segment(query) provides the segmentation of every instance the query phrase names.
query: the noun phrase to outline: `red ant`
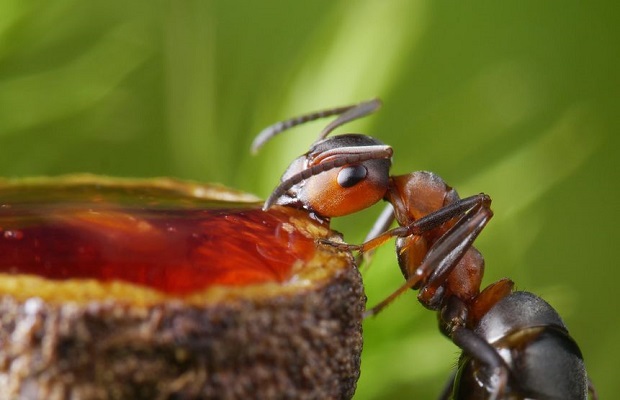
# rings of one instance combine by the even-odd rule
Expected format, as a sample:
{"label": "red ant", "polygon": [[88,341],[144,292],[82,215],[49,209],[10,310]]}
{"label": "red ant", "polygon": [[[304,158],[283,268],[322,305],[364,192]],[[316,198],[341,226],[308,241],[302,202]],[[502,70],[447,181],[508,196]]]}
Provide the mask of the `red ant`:
{"label": "red ant", "polygon": [[[502,279],[480,290],[484,267],[483,256],[471,245],[493,215],[490,196],[482,194],[460,199],[456,192],[434,173],[421,171],[399,176],[389,176],[393,149],[374,138],[361,134],[345,134],[326,137],[335,129],[352,120],[363,117],[377,110],[381,104],[377,98],[360,104],[323,110],[277,123],[263,130],[253,142],[252,149],[255,153],[266,141],[282,131],[312,120],[337,115],[338,117],[324,128],[308,152],[293,161],[264,205],[264,210],[276,205],[304,208],[315,217],[328,223],[330,218],[355,213],[384,199],[389,203],[362,245],[327,244],[368,254],[391,238],[395,238],[399,266],[406,280],[405,284],[376,306],[367,311],[366,316],[375,315],[407,289],[419,290],[418,299],[425,307],[438,312],[440,330],[463,351],[459,368],[440,398],[492,399],[527,398],[585,399],[589,388],[595,399],[597,395],[588,380],[579,348],[569,334],[556,311],[539,297],[527,292],[513,292],[514,283],[509,279]],[[395,218],[400,227],[389,229]]]}

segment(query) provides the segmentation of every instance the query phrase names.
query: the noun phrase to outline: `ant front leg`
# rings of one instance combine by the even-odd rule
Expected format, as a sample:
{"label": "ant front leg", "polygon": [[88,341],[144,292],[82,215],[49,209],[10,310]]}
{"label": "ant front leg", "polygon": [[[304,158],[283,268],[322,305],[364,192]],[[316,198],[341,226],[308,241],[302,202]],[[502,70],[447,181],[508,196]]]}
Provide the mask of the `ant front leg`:
{"label": "ant front leg", "polygon": [[[364,239],[364,244],[370,243],[372,240],[385,234],[393,223],[395,219],[394,211],[392,205],[388,204],[381,213]],[[369,266],[375,251],[375,249],[380,245],[375,245],[367,251],[363,251],[364,245],[352,246],[349,245],[347,250],[357,250],[358,254],[355,258],[355,262],[358,267],[364,264],[366,269]],[[381,244],[386,240],[380,240]]]}
{"label": "ant front leg", "polygon": [[[408,289],[420,289],[420,301],[429,308],[437,310],[444,298],[443,287],[452,271],[463,257],[472,247],[472,243],[486,225],[493,214],[490,208],[490,199],[485,193],[456,201],[409,224],[388,231],[360,246],[359,250],[363,252],[372,250],[392,237],[397,237],[397,251],[401,268],[407,280],[401,287],[380,303],[366,312],[366,316],[375,315]],[[418,251],[404,242],[410,239],[416,240],[416,236],[432,242],[419,265],[414,259],[420,254],[409,254]],[[437,239],[433,241],[429,234],[459,216],[458,221],[442,235]],[[479,289],[479,282],[474,282],[474,287],[477,283]]]}
{"label": "ant front leg", "polygon": [[357,251],[364,254],[370,253],[388,241],[393,238],[402,238],[410,236],[419,236],[448,222],[458,216],[466,213],[481,204],[485,204],[490,214],[489,219],[492,214],[489,208],[491,200],[486,194],[480,194],[459,200],[404,226],[400,226],[393,229],[388,229],[395,219],[394,210],[391,204],[387,206],[382,212],[367,235],[365,241],[360,245],[335,242],[328,240],[320,240],[320,243],[332,246],[342,250]]}

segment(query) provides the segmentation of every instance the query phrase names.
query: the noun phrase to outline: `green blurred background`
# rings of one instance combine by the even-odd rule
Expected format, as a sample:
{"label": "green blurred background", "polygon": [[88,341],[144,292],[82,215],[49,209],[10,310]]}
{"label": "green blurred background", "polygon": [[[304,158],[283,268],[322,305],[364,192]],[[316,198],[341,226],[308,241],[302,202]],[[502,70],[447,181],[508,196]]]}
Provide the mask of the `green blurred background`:
{"label": "green blurred background", "polygon": [[[247,152],[253,136],[264,126],[297,114],[379,96],[385,101],[381,112],[339,130],[369,133],[394,147],[394,174],[424,169],[438,173],[465,196],[485,191],[493,196],[495,217],[476,243],[487,259],[486,284],[506,275],[514,279],[520,288],[540,294],[559,310],[582,349],[590,373],[604,400],[620,392],[615,363],[620,359],[619,274],[614,247],[618,245],[618,106],[620,58],[617,2],[541,2],[357,1],[78,1],[0,0],[0,176],[17,177],[85,172],[128,177],[170,176],[224,184],[267,197],[290,161],[305,151],[325,122],[309,124],[274,140],[255,158]],[[435,315],[421,307],[411,292],[364,325],[365,349],[356,399],[435,398],[456,361],[457,349],[437,332]],[[374,305],[401,283],[392,245],[382,247],[365,276],[369,303]],[[374,209],[333,222],[350,242],[360,242],[380,209]]]}

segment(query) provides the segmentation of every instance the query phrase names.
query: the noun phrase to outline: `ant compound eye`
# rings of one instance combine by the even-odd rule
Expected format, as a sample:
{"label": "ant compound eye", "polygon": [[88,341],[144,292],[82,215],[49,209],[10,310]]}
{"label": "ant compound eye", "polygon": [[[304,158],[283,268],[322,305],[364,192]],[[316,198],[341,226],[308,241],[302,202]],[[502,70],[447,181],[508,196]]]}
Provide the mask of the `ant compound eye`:
{"label": "ant compound eye", "polygon": [[349,188],[355,185],[366,178],[368,174],[366,167],[362,165],[356,165],[354,166],[346,167],[339,171],[337,178],[337,181],[340,186],[344,188]]}
{"label": "ant compound eye", "polygon": [[333,217],[347,215],[364,209],[376,203],[384,197],[388,188],[389,177],[388,172],[389,164],[384,168],[379,168],[385,163],[389,163],[389,160],[369,160],[364,162],[345,163],[342,167],[336,168],[317,174],[306,180],[304,185],[300,187],[299,198],[307,208],[312,210],[318,215],[326,217]]}

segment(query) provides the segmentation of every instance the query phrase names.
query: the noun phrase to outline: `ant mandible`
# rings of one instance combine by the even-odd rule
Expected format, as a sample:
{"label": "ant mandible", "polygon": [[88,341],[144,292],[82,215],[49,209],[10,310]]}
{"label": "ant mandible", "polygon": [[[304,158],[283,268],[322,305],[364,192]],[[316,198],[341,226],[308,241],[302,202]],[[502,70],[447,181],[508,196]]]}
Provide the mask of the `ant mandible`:
{"label": "ant mandible", "polygon": [[[393,151],[391,147],[367,135],[350,133],[327,137],[336,128],[376,111],[382,104],[377,98],[354,105],[323,110],[276,123],[260,132],[252,144],[253,153],[278,133],[306,122],[335,115],[339,116],[324,128],[307,153],[294,160],[283,175],[280,183],[265,202],[263,210],[278,205],[305,209],[316,218],[328,222],[332,218],[358,212],[384,199],[390,204],[380,216],[361,246],[328,242],[333,246],[368,254],[391,238],[395,238],[399,266],[406,280],[405,284],[376,306],[366,311],[366,316],[375,315],[407,289],[419,290],[418,299],[425,307],[438,312],[440,330],[464,351],[457,379],[451,379],[441,397],[498,399],[516,392],[524,398],[537,391],[527,386],[533,378],[522,379],[516,374],[539,373],[536,369],[520,370],[502,355],[494,340],[511,340],[510,346],[528,346],[543,332],[551,331],[565,354],[559,367],[570,376],[578,377],[577,383],[569,385],[563,382],[546,382],[541,392],[549,388],[563,398],[582,398],[589,385],[579,350],[553,308],[532,293],[513,292],[514,283],[509,279],[502,279],[480,291],[485,261],[472,244],[492,216],[490,197],[483,193],[462,199],[435,173],[422,171],[396,176],[389,175]],[[506,338],[513,328],[521,335],[516,339]],[[536,306],[539,313],[528,313],[528,308]],[[400,227],[389,229],[395,218]],[[476,396],[472,387],[480,387]]]}

